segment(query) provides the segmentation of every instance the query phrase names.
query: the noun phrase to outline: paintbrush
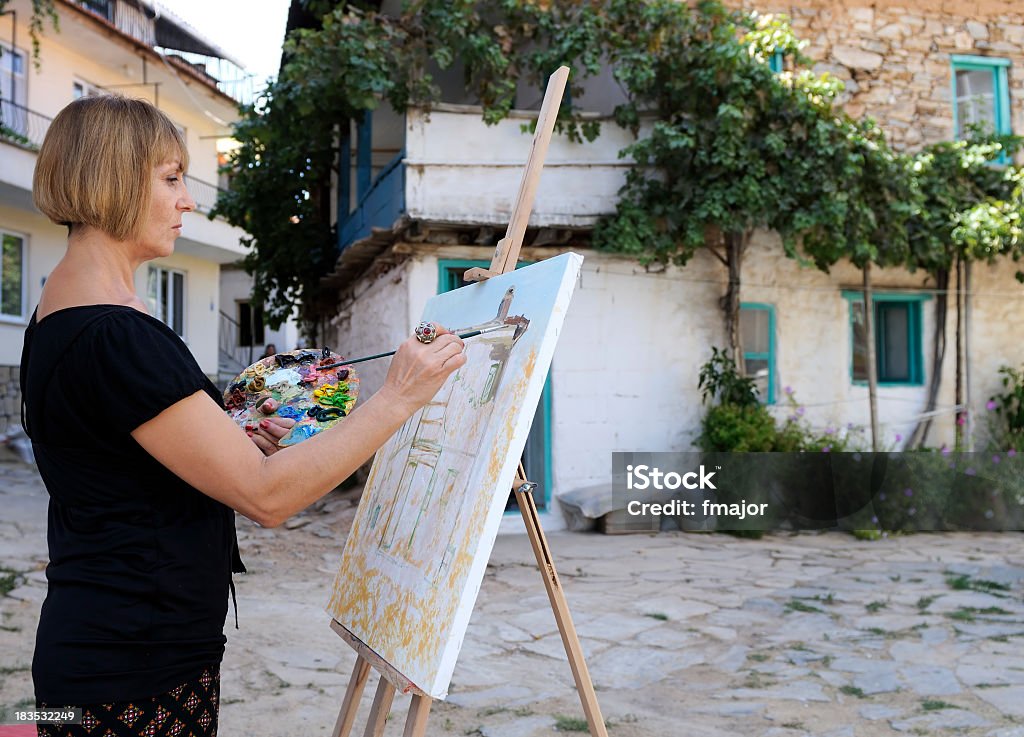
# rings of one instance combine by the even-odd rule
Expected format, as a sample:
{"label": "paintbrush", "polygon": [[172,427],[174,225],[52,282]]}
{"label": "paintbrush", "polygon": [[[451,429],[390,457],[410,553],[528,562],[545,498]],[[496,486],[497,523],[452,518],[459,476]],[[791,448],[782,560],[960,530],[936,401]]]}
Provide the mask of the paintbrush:
{"label": "paintbrush", "polygon": [[[316,367],[318,371],[326,370],[391,356],[397,352],[397,349],[388,352],[376,354],[355,359],[342,361],[331,364]],[[457,333],[457,337],[461,339],[466,339],[511,326],[503,323],[463,333]]]}

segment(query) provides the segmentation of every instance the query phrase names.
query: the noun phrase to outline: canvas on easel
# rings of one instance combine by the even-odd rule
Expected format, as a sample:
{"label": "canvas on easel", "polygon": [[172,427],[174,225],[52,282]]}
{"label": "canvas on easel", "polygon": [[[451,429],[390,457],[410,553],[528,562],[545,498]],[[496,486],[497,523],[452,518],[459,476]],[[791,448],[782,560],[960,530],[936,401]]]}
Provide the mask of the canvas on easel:
{"label": "canvas on easel", "polygon": [[503,326],[466,340],[467,363],[447,380],[432,402],[415,414],[377,453],[343,555],[327,609],[335,621],[416,690],[432,698],[444,698],[492,548],[582,262],[581,256],[569,253],[435,297],[426,305],[422,318],[454,329]]}

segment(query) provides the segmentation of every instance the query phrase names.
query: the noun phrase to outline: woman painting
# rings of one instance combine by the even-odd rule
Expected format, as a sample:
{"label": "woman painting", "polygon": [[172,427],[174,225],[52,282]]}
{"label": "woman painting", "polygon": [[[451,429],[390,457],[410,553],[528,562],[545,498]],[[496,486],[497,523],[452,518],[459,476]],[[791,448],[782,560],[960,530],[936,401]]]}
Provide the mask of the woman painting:
{"label": "woman painting", "polygon": [[55,117],[38,155],[33,186],[36,206],[56,223],[68,226],[67,253],[49,276],[26,334],[22,366],[25,421],[49,495],[47,596],[42,606],[33,664],[36,698],[40,707],[83,707],[83,725],[38,726],[39,735],[216,735],[219,672],[232,571],[241,571],[234,526],[235,510],[264,526],[276,526],[341,483],[439,389],[448,375],[465,363],[462,341],[445,331],[428,345],[411,338],[397,351],[382,389],[338,425],[301,444],[278,452],[276,443],[288,429],[265,420],[250,440],[223,412],[220,396],[177,335],[148,312],[134,291],[134,274],[143,262],[171,255],[185,215],[196,207],[182,179],[189,163],[186,149],[172,122],[148,102],[108,96],[77,100]]}

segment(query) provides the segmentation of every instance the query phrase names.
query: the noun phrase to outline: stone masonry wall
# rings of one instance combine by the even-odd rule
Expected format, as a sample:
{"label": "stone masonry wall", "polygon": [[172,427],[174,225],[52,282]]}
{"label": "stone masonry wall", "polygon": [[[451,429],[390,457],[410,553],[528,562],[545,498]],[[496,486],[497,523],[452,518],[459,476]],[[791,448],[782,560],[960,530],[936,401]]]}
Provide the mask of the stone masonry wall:
{"label": "stone masonry wall", "polygon": [[816,62],[815,71],[832,73],[846,84],[845,107],[852,116],[870,115],[881,124],[894,148],[915,150],[926,144],[954,138],[951,55],[993,56],[1010,60],[1009,79],[1012,130],[1017,133],[1024,133],[1024,3],[1016,0],[808,0],[798,3],[775,0],[742,0],[735,5],[763,13],[783,13],[789,16],[798,37],[809,43],[804,52]]}

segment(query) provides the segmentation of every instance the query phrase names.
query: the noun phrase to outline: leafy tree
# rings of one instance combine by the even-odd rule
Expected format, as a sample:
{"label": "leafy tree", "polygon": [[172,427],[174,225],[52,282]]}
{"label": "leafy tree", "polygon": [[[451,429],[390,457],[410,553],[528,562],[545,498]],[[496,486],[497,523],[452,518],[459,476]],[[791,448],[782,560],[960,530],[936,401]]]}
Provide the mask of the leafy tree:
{"label": "leafy tree", "polygon": [[[779,231],[789,254],[826,268],[842,257],[876,258],[881,254],[876,236],[900,215],[889,206],[897,199],[886,177],[901,168],[871,123],[856,124],[836,108],[835,98],[842,86],[828,75],[817,76],[806,70],[774,74],[765,61],[777,51],[797,65],[808,62],[784,17],[734,14],[717,2],[703,0],[692,13],[685,4],[670,1],[645,3],[646,15],[624,25],[609,55],[615,74],[630,93],[630,101],[615,112],[619,122],[645,134],[623,152],[638,163],[629,173],[616,214],[601,223],[594,236],[598,246],[635,255],[641,260],[685,265],[699,248],[707,248],[727,269],[728,283],[722,302],[726,330],[735,361],[741,362],[738,321],[742,261],[754,230],[761,228]],[[642,111],[650,111],[655,118],[648,133],[642,129]],[[882,216],[874,211],[880,204],[887,211]]]}
{"label": "leafy tree", "polygon": [[[981,260],[990,262],[1002,254],[1018,261],[1024,248],[1021,223],[1024,212],[1021,167],[998,165],[999,160],[1010,157],[1021,147],[1022,139],[1011,136],[994,136],[975,127],[966,140],[931,144],[910,159],[909,166],[921,199],[910,225],[911,265],[923,268],[934,277],[936,285],[936,320],[932,351],[932,366],[942,366],[946,351],[946,329],[951,271],[956,273],[956,404],[963,403],[962,351],[963,306],[971,261]],[[935,411],[942,378],[941,372],[933,371],[930,378],[925,414]],[[923,445],[932,424],[932,417],[925,417],[908,437],[908,446]],[[957,436],[959,441],[966,417],[962,411],[957,414]]]}
{"label": "leafy tree", "polygon": [[[601,19],[591,3],[556,3],[546,7],[524,0],[458,1],[425,0],[407,4],[399,15],[389,15],[346,3],[314,2],[308,7],[323,14],[321,29],[297,29],[285,42],[287,60],[277,81],[254,107],[242,110],[235,136],[241,144],[229,166],[235,174],[231,192],[221,197],[215,212],[250,233],[244,242],[253,249],[243,263],[254,276],[254,298],[268,301],[267,323],[277,326],[298,307],[300,321],[308,328],[333,305],[333,294],[319,285],[335,258],[336,229],[330,224],[330,178],[348,125],[385,102],[398,111],[440,99],[441,91],[434,78],[435,72],[462,63],[467,88],[473,91],[484,108],[484,120],[492,124],[507,116],[514,102],[517,76],[540,82],[559,64],[568,62],[580,71],[571,84],[569,96],[582,94],[582,77],[599,71]],[[560,110],[559,128],[576,139],[598,134],[594,124],[576,124],[571,101]]]}

